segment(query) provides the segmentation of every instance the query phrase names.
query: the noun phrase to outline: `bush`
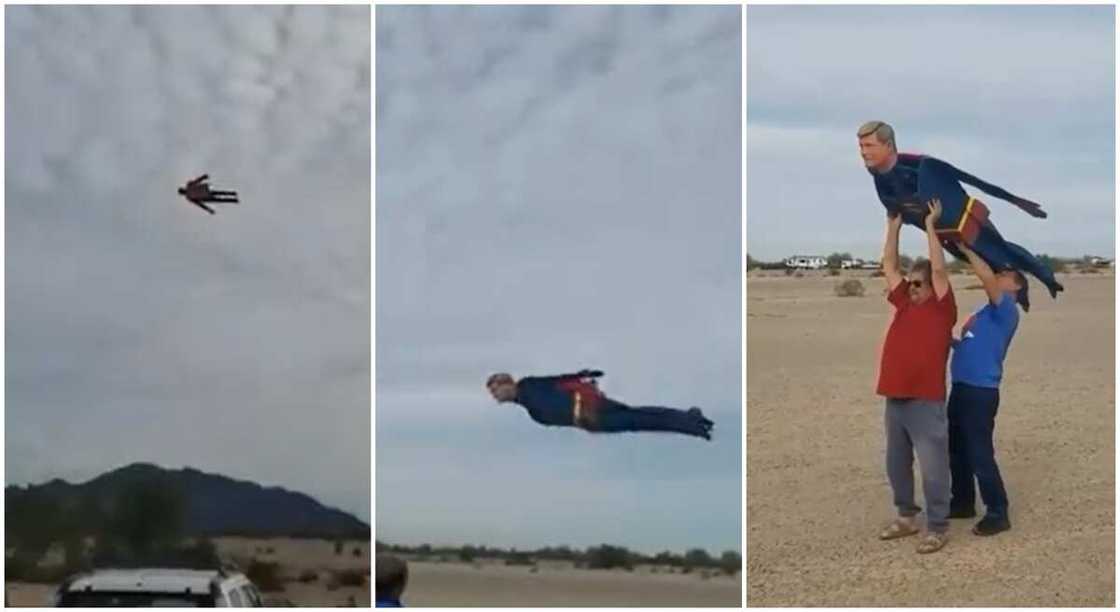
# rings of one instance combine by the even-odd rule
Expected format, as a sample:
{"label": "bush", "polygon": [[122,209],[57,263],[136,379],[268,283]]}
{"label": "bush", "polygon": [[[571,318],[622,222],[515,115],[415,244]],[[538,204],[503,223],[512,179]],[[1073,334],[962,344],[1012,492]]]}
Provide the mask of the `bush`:
{"label": "bush", "polygon": [[352,553],[355,558],[359,558],[363,556],[363,552],[361,548],[359,547],[355,547],[352,552]]}
{"label": "bush", "polygon": [[863,297],[865,293],[865,287],[861,281],[857,279],[850,279],[837,283],[834,288],[835,292],[838,297]]}
{"label": "bush", "polygon": [[263,592],[275,592],[283,590],[283,583],[281,579],[279,563],[273,562],[263,562],[254,558],[250,563],[245,573],[248,578]]}
{"label": "bush", "polygon": [[870,275],[870,277],[875,278],[879,278],[884,277],[885,273],[881,270],[874,270]]}
{"label": "bush", "polygon": [[836,268],[830,268],[828,271],[828,275],[833,277],[838,276],[841,274],[840,270]]}
{"label": "bush", "polygon": [[359,570],[343,570],[334,572],[333,577],[333,581],[336,585],[344,587],[361,587],[366,585],[366,579],[364,573]]}
{"label": "bush", "polygon": [[335,541],[335,546],[334,551],[336,555],[342,555],[344,551],[344,547],[345,543],[341,540]]}
{"label": "bush", "polygon": [[300,574],[298,578],[299,582],[307,584],[308,583],[313,583],[318,581],[319,577],[318,573],[312,570],[305,570]]}
{"label": "bush", "polygon": [[797,271],[792,275],[796,278],[802,278],[805,276],[804,275],[801,271]]}
{"label": "bush", "polygon": [[738,552],[732,551],[725,551],[721,556],[719,562],[720,567],[726,575],[733,576],[741,571],[742,563],[742,557]]}
{"label": "bush", "polygon": [[612,546],[604,544],[598,547],[589,548],[586,555],[587,561],[587,567],[590,569],[609,569],[618,567],[627,568],[632,566],[631,553],[625,548]]}
{"label": "bush", "polygon": [[503,563],[508,566],[533,566],[535,563],[530,554],[525,552],[515,552],[509,554]]}

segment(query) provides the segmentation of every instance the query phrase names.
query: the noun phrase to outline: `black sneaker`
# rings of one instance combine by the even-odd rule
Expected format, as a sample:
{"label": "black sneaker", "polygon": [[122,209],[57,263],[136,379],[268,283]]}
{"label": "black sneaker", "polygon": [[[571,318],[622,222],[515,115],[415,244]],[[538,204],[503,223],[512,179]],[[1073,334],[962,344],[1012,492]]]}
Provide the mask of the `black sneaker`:
{"label": "black sneaker", "polygon": [[977,514],[974,507],[969,507],[965,508],[951,508],[949,515],[949,519],[961,519],[974,518]]}
{"label": "black sneaker", "polygon": [[991,536],[1010,529],[1011,525],[1009,519],[1005,517],[998,517],[986,516],[974,526],[972,531],[975,535],[982,536]]}

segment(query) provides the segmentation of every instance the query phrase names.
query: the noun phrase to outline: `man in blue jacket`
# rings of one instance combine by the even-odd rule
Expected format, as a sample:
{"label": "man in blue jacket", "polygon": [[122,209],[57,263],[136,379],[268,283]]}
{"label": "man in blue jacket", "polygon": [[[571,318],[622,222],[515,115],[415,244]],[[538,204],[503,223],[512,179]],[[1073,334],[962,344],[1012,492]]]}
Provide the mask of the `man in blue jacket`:
{"label": "man in blue jacket", "polygon": [[556,376],[528,377],[516,380],[509,373],[497,373],[489,377],[485,386],[498,403],[515,403],[525,407],[531,419],[543,425],[576,427],[592,432],[628,432],[651,431],[680,433],[710,440],[713,422],[705,417],[700,409],[695,407],[685,410],[652,406],[632,407],[606,397],[598,388],[595,379],[604,376],[602,371],[584,369],[575,373]]}

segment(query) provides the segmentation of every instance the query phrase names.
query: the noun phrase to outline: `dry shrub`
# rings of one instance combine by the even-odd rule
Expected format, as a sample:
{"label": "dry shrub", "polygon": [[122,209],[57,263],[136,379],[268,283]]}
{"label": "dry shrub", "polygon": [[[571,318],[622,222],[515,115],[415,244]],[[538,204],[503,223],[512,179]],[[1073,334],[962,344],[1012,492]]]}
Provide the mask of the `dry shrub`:
{"label": "dry shrub", "polygon": [[835,292],[838,297],[863,297],[865,293],[865,287],[861,281],[857,279],[850,279],[837,283],[834,288]]}

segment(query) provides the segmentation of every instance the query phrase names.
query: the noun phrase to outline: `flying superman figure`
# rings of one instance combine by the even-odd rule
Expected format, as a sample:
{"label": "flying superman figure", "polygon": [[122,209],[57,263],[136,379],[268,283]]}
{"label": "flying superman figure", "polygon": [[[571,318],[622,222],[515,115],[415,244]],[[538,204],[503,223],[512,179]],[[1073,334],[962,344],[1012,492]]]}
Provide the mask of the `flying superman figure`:
{"label": "flying superman figure", "polygon": [[499,403],[515,403],[524,407],[533,420],[543,425],[574,427],[597,433],[618,432],[673,432],[711,440],[713,422],[705,417],[700,409],[695,407],[685,410],[651,406],[633,407],[607,397],[599,389],[595,379],[604,376],[602,371],[585,369],[575,373],[556,376],[528,377],[516,380],[508,373],[493,374],[486,382],[487,389]]}
{"label": "flying superman figure", "polygon": [[1035,218],[1047,218],[1039,204],[1023,198],[965,172],[941,160],[925,155],[897,153],[893,127],[881,121],[872,121],[862,125],[858,132],[860,150],[866,167],[871,174],[880,200],[890,214],[901,214],[904,222],[923,229],[929,200],[939,200],[943,208],[936,230],[943,247],[960,260],[966,259],[958,245],[962,243],[969,247],[997,272],[1012,270],[1029,273],[1046,285],[1053,298],[1064,289],[1047,266],[1023,247],[1005,240],[988,217],[988,209],[984,204],[964,191],[961,182],[973,186],[992,196],[1010,202]]}
{"label": "flying superman figure", "polygon": [[213,190],[208,183],[209,178],[208,174],[204,174],[187,182],[184,187],[178,188],[178,193],[184,196],[187,200],[211,214],[215,214],[215,210],[206,203],[239,203],[237,191]]}

